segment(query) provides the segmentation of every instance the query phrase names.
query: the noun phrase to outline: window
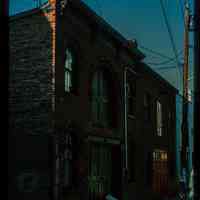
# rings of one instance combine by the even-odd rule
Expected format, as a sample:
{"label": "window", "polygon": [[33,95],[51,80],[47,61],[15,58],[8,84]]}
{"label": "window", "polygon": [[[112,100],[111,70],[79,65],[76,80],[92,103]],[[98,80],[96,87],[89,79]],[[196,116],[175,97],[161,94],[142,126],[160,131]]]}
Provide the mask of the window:
{"label": "window", "polygon": [[73,76],[74,59],[74,57],[72,53],[71,49],[67,48],[65,54],[65,64],[64,79],[64,88],[65,92],[70,92],[72,89],[72,84],[73,80],[71,79],[73,79],[72,74]]}
{"label": "window", "polygon": [[109,105],[110,103],[109,94],[110,96],[109,91],[108,78],[106,73],[104,70],[100,70],[96,72],[95,72],[92,83],[92,113],[93,121],[98,124],[100,124],[104,126],[108,126],[110,123],[110,115],[111,115],[110,111],[110,107]]}
{"label": "window", "polygon": [[144,119],[145,121],[149,121],[151,118],[151,97],[149,93],[145,93],[144,96]]}
{"label": "window", "polygon": [[162,103],[161,105],[160,101],[157,100],[156,105],[157,112],[156,110],[157,116],[156,115],[157,121],[157,134],[158,136],[162,136],[163,125],[162,122],[163,124],[162,119]]}
{"label": "window", "polygon": [[90,171],[88,179],[89,183],[89,199],[93,200],[95,199],[99,199],[100,195],[110,192],[111,188],[111,184],[112,162],[111,147],[108,145],[97,143],[92,143],[90,147]]}
{"label": "window", "polygon": [[169,177],[168,160],[168,154],[166,151],[160,150],[155,150],[152,155],[153,157],[152,170],[153,174],[152,179],[152,184],[153,190],[154,192],[164,194],[165,191],[166,193],[168,183],[169,181]]}
{"label": "window", "polygon": [[127,87],[127,107],[128,115],[131,116],[135,116],[136,96],[136,89],[135,82],[131,81],[133,82],[128,82]]}
{"label": "window", "polygon": [[72,182],[72,177],[73,179],[72,174],[72,141],[71,134],[70,136],[69,134],[65,136],[65,140],[63,156],[63,170],[64,174],[63,175],[63,185],[64,187],[68,187],[71,186]]}
{"label": "window", "polygon": [[172,127],[172,122],[171,124],[172,119],[172,115],[171,111],[168,111],[168,133],[172,130],[171,125]]}

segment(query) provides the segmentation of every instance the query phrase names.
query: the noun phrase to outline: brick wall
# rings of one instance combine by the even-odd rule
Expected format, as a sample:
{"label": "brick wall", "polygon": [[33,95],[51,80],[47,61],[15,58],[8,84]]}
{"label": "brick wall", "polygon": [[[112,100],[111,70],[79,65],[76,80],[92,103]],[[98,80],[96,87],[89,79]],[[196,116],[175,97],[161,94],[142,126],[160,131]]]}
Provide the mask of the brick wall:
{"label": "brick wall", "polygon": [[[13,174],[11,182],[15,187],[12,187],[13,191],[21,197],[30,199],[43,198],[47,199],[49,194],[50,174],[50,159],[51,159],[49,146],[50,142],[50,136],[53,132],[52,121],[52,109],[54,106],[54,89],[55,45],[55,20],[56,18],[54,6],[45,5],[47,6],[41,11],[36,9],[30,12],[20,14],[11,18],[9,25],[10,29],[9,38],[10,63],[9,74],[9,132],[12,136],[13,140],[10,144],[12,145],[13,165]],[[29,185],[28,190],[32,190],[32,193],[27,193],[27,189],[23,182],[25,180],[27,173],[33,178],[29,178]],[[36,183],[34,186],[34,180]]]}

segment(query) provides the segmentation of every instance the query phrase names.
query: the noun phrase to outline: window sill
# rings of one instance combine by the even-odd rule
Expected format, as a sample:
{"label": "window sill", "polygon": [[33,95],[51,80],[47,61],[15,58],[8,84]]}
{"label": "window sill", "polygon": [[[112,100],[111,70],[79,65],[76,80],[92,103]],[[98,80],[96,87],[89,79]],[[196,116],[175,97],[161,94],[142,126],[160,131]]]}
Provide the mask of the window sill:
{"label": "window sill", "polygon": [[70,90],[72,91],[64,91],[64,96],[79,96],[79,95],[78,91],[74,90]]}
{"label": "window sill", "polygon": [[156,137],[163,137],[163,135],[157,135],[156,133]]}
{"label": "window sill", "polygon": [[112,128],[108,127],[98,126],[100,125],[94,124],[93,123],[89,126],[91,127],[88,127],[88,131],[94,134],[101,135],[113,135],[114,130]]}
{"label": "window sill", "polygon": [[128,114],[128,118],[131,119],[136,119],[135,115],[132,115]]}

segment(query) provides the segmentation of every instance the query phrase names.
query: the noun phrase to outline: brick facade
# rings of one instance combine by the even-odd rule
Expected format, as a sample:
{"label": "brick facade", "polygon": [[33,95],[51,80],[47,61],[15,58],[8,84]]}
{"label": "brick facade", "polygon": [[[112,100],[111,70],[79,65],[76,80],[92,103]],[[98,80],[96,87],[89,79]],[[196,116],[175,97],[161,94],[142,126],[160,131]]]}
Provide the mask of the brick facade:
{"label": "brick facade", "polygon": [[[10,34],[9,39],[10,47],[9,90],[9,130],[15,142],[13,145],[13,157],[16,162],[14,163],[13,168],[15,178],[12,180],[12,184],[17,185],[20,197],[24,196],[29,199],[35,199],[39,196],[46,196],[45,200],[48,196],[50,183],[50,160],[51,156],[49,147],[50,143],[50,137],[53,133],[53,127],[52,118],[53,114],[52,109],[55,93],[53,84],[55,61],[55,10],[50,6],[46,6],[46,8],[38,11],[37,9],[29,14],[24,16],[14,16],[10,21]],[[23,181],[31,176],[30,184],[34,183],[34,179],[36,183],[32,188],[34,191],[34,195],[30,195],[23,186]]]}
{"label": "brick facade", "polygon": [[[175,144],[175,100],[176,90],[141,61],[145,56],[133,45],[95,14],[84,4],[77,1],[69,1],[61,15],[59,6],[52,0],[51,3],[20,16],[14,16],[10,21],[10,68],[9,91],[10,131],[15,139],[13,152],[16,168],[13,176],[17,177],[24,172],[33,172],[39,175],[38,181],[42,181],[42,177],[46,177],[44,187],[40,182],[31,194],[15,188],[17,194],[25,199],[38,198],[49,199],[49,193],[55,184],[55,163],[56,157],[52,143],[52,136],[54,132],[62,144],[62,137],[69,133],[76,137],[76,145],[73,150],[74,159],[73,164],[74,181],[71,188],[67,188],[63,193],[63,188],[58,188],[60,196],[69,199],[88,199],[88,179],[91,147],[95,142],[108,145],[112,152],[112,162],[111,187],[112,192],[121,200],[126,192],[130,199],[151,199],[152,195],[152,185],[148,183],[148,155],[156,149],[166,150],[169,154],[170,159],[174,160]],[[111,83],[112,115],[114,122],[111,127],[100,127],[92,124],[93,120],[91,114],[91,83],[95,70],[103,68],[107,70]],[[134,154],[129,153],[130,169],[128,180],[128,185],[124,186],[123,176],[124,158],[124,81],[123,76],[124,66],[128,66],[136,71],[136,75],[129,75],[129,79],[136,81],[136,104],[135,117],[128,117],[128,131],[129,151],[133,147]],[[77,61],[76,80],[76,88],[71,93],[64,92],[64,74],[65,50],[69,46],[74,49]],[[156,108],[155,103],[158,98],[162,101],[164,109],[164,122],[167,121],[168,111],[172,113],[171,124],[169,128],[165,124],[163,137],[156,136]],[[144,119],[144,95],[147,91],[152,98],[151,103],[151,119],[147,123]],[[19,179],[13,178],[13,184]],[[60,178],[62,179],[63,173],[61,169]],[[53,140],[55,146],[57,141]]]}

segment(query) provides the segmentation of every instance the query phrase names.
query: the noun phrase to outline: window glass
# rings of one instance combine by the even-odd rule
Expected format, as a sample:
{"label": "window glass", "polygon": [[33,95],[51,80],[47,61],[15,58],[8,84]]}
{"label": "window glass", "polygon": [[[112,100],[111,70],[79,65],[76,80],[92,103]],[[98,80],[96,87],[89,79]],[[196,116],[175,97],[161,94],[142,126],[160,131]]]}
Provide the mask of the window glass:
{"label": "window glass", "polygon": [[105,194],[109,192],[110,192],[111,186],[111,175],[110,177],[112,164],[111,159],[111,150],[109,146],[102,144],[91,144],[90,155],[90,171],[88,181],[89,179],[89,198],[92,199],[96,199],[100,193],[104,193]]}
{"label": "window glass", "polygon": [[94,122],[102,125],[107,126],[109,125],[109,117],[110,113],[109,106],[109,90],[107,77],[104,71],[97,71],[94,75],[92,83],[92,118]]}
{"label": "window glass", "polygon": [[71,87],[72,87],[72,84],[71,77],[72,79],[71,74],[69,71],[65,71],[65,91],[68,92],[69,92]]}
{"label": "window glass", "polygon": [[70,70],[71,71],[72,70],[73,58],[71,50],[67,48],[66,51],[66,57],[65,64],[65,68]]}
{"label": "window glass", "polygon": [[72,71],[73,73],[72,69],[73,71],[74,60],[71,50],[67,48],[66,50],[65,59],[66,57],[65,62],[65,67],[64,78],[65,92],[70,92],[70,91],[72,88]]}
{"label": "window glass", "polygon": [[64,187],[69,187],[72,183],[72,140],[71,135],[66,135],[65,138],[65,148],[63,154],[63,170],[64,174],[63,179],[64,177],[63,181]]}
{"label": "window glass", "polygon": [[157,117],[156,115],[157,119],[157,134],[158,136],[162,136],[162,105],[159,100],[158,102],[157,100]]}
{"label": "window glass", "polygon": [[149,121],[151,117],[151,97],[149,93],[145,93],[144,96],[144,119],[147,121]]}
{"label": "window glass", "polygon": [[172,114],[170,110],[168,112],[168,134],[171,130],[171,127],[172,123],[171,122],[172,118]]}

